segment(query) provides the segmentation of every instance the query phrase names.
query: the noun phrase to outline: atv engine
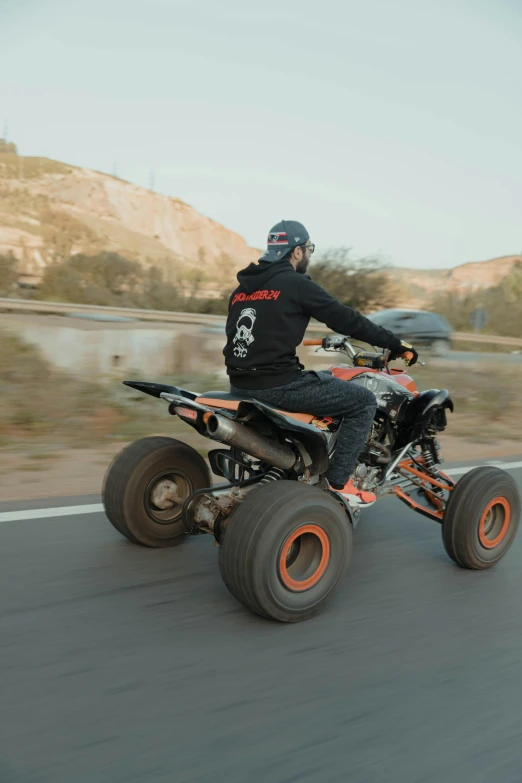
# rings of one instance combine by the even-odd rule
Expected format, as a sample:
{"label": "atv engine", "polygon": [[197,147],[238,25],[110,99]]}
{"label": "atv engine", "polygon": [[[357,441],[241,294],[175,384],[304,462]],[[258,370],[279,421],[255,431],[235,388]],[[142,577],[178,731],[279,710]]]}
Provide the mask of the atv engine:
{"label": "atv engine", "polygon": [[386,422],[385,417],[378,413],[375,418],[364,448],[359,457],[359,462],[368,466],[385,465],[389,463],[391,459],[391,454],[389,448],[384,442],[386,438]]}

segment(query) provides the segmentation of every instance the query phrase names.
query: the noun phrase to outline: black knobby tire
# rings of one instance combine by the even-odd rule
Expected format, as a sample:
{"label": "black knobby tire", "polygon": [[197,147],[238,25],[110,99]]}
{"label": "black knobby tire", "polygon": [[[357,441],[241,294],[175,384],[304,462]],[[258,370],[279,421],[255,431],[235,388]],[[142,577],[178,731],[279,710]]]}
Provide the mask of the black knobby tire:
{"label": "black knobby tire", "polygon": [[443,543],[447,553],[459,566],[470,569],[485,569],[491,567],[503,557],[513,542],[518,528],[521,508],[520,497],[517,486],[511,475],[497,467],[483,466],[472,470],[463,476],[450,494],[446,507],[442,524],[442,533]]}
{"label": "black knobby tire", "polygon": [[194,490],[210,486],[212,482],[207,464],[197,451],[183,442],[167,437],[147,437],[134,442],[122,450],[113,461],[105,475],[102,492],[102,497],[106,515],[113,526],[123,535],[133,542],[151,547],[169,547],[181,543],[186,532],[181,515],[183,503],[165,497],[165,492],[172,491],[181,502]]}
{"label": "black knobby tire", "polygon": [[221,575],[230,592],[246,607],[259,615],[282,622],[295,622],[308,619],[320,609],[334,588],[351,556],[352,548],[352,527],[347,515],[339,503],[324,491],[292,481],[284,480],[253,489],[231,515],[221,546],[219,560]]}

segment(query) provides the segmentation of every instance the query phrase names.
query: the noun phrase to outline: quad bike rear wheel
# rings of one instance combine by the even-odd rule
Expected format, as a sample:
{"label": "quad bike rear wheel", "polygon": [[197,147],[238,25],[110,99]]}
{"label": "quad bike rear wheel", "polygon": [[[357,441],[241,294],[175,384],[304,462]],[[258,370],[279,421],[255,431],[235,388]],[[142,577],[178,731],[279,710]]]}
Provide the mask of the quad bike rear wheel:
{"label": "quad bike rear wheel", "polygon": [[334,588],[351,556],[352,548],[352,529],[349,519],[340,504],[323,491],[292,481],[283,480],[253,489],[231,515],[220,550],[219,563],[222,577],[229,590],[245,607],[264,617],[283,622],[295,622],[308,619],[321,608]]}
{"label": "quad bike rear wheel", "polygon": [[185,500],[194,490],[210,486],[212,482],[207,464],[197,451],[183,442],[167,437],[146,437],[132,443],[118,454],[108,469],[104,479],[102,497],[107,517],[113,526],[132,542],[151,547],[170,547],[181,543],[184,539],[186,530],[182,519],[182,508]]}
{"label": "quad bike rear wheel", "polygon": [[485,569],[491,567],[503,557],[513,542],[518,528],[521,507],[520,498],[516,483],[508,473],[496,467],[484,466],[472,470],[463,476],[450,494],[446,507],[442,524],[442,536],[445,549],[452,560],[462,567],[470,569]]}

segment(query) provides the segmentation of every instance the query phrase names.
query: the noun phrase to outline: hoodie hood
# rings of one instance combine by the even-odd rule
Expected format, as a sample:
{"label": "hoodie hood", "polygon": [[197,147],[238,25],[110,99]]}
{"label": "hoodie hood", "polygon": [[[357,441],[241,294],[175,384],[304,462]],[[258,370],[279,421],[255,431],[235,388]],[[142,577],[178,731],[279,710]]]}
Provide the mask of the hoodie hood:
{"label": "hoodie hood", "polygon": [[242,289],[250,294],[260,289],[267,287],[267,283],[277,276],[282,274],[291,272],[297,274],[294,268],[290,262],[286,260],[278,262],[270,262],[252,263],[246,268],[238,272],[237,279]]}

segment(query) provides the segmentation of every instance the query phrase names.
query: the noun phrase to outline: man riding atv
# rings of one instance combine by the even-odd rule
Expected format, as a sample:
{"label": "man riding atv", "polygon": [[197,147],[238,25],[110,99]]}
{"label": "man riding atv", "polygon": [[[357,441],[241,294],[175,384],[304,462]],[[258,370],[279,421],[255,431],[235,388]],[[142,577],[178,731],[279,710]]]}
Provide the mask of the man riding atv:
{"label": "man riding atv", "polygon": [[[481,466],[467,471],[458,482],[441,470],[439,434],[447,428],[447,413],[455,408],[448,389],[417,390],[415,381],[403,369],[389,368],[389,356],[401,356],[411,364],[418,358],[416,352],[393,335],[337,301],[304,274],[314,248],[302,224],[286,220],[270,231],[266,255],[238,275],[240,285],[231,296],[225,356],[233,391],[194,391],[170,384],[125,380],[127,386],[168,403],[168,412],[218,446],[208,451],[208,461],[195,449],[179,439],[160,435],[141,438],[123,449],[106,472],[102,492],[105,513],[116,530],[136,544],[153,547],[178,546],[191,535],[211,534],[219,548],[219,566],[223,581],[233,596],[253,613],[282,622],[304,621],[320,610],[338,582],[350,558],[359,508],[387,496],[396,496],[404,505],[441,526],[443,545],[449,557],[462,568],[487,569],[502,559],[514,541],[520,517],[520,498],[514,478],[496,466]],[[334,364],[329,372],[305,371],[295,354],[312,316],[340,334],[303,341],[346,356],[351,364]],[[390,351],[359,351],[349,342],[348,334]],[[215,484],[213,476],[222,477],[226,483]]]}
{"label": "man riding atv", "polygon": [[343,421],[328,473],[329,486],[353,506],[366,506],[376,501],[374,493],[359,490],[351,479],[359,455],[364,445],[376,411],[376,397],[371,391],[355,383],[347,383],[327,372],[306,371],[296,355],[296,348],[301,344],[311,317],[324,324],[333,331],[391,351],[391,359],[410,353],[414,356],[405,363],[413,365],[419,356],[412,346],[402,341],[391,332],[373,323],[358,312],[340,303],[306,274],[315,247],[303,225],[296,221],[283,220],[272,228],[268,236],[267,250],[257,264],[252,263],[237,275],[239,285],[231,296],[226,327],[227,343],[223,351],[232,393],[249,397],[293,412],[307,412],[319,416],[343,416]]}

